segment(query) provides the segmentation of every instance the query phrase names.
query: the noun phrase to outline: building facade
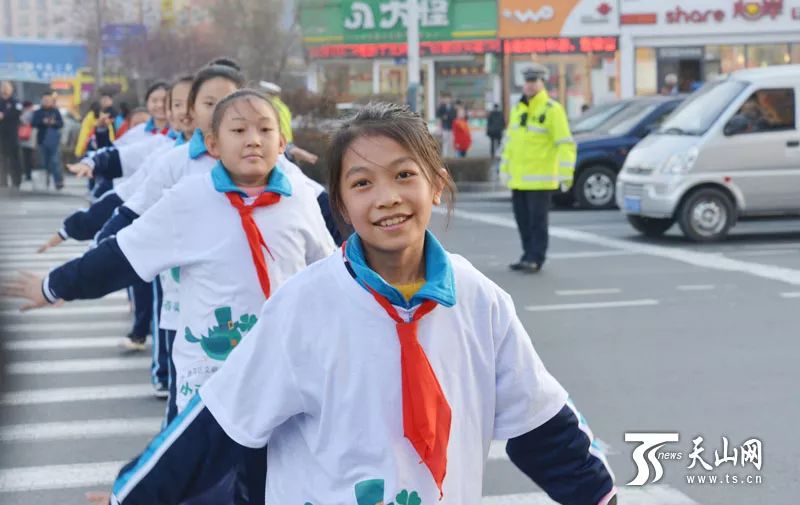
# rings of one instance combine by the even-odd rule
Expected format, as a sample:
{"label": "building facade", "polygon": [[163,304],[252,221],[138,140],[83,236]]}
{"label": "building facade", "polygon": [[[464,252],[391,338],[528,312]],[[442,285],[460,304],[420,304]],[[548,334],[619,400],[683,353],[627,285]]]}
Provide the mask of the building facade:
{"label": "building facade", "polygon": [[669,2],[656,2],[641,0],[620,0],[620,48],[621,95],[628,96],[657,93],[663,88],[665,75],[674,74],[678,77],[678,87],[681,92],[689,92],[710,78],[739,69],[800,62],[800,0],[676,0]]}

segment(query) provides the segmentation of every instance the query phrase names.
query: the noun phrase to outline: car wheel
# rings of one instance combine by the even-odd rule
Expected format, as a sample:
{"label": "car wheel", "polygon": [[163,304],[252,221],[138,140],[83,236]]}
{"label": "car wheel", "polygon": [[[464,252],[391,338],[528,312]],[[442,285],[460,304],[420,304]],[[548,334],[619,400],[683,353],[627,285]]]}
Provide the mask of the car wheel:
{"label": "car wheel", "polygon": [[645,236],[650,237],[660,237],[673,226],[674,220],[670,218],[652,218],[635,215],[627,215],[626,217],[633,228]]}
{"label": "car wheel", "polygon": [[697,242],[711,242],[723,239],[735,222],[734,205],[729,196],[721,190],[712,188],[703,188],[689,195],[680,207],[678,214],[678,220],[681,230],[687,238]]}
{"label": "car wheel", "polygon": [[606,209],[613,208],[615,204],[615,195],[616,173],[611,169],[602,165],[595,165],[584,168],[581,172],[576,185],[575,192],[578,203],[581,208],[592,209]]}

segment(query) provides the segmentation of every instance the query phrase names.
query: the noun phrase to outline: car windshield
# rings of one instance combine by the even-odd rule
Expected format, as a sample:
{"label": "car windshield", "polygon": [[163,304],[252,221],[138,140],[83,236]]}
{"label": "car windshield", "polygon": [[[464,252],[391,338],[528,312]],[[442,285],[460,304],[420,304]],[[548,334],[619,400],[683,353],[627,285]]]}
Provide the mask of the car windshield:
{"label": "car windshield", "polygon": [[666,134],[689,135],[700,136],[708,130],[735,98],[749,83],[733,80],[725,80],[707,84],[691,95],[687,99],[663,124],[658,133]]}
{"label": "car windshield", "polygon": [[637,125],[659,105],[650,101],[646,102],[634,102],[621,113],[613,117],[601,127],[596,130],[599,132],[611,135],[620,135],[625,134]]}
{"label": "car windshield", "polygon": [[575,120],[572,125],[572,133],[576,134],[589,132],[597,128],[614,116],[618,114],[630,104],[628,100],[595,106]]}

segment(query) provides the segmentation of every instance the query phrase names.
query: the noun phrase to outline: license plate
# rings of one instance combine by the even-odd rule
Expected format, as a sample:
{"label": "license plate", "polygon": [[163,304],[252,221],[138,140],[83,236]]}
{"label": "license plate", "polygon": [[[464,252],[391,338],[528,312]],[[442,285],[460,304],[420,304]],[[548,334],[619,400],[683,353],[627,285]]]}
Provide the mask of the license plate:
{"label": "license plate", "polygon": [[625,197],[624,202],[625,210],[632,212],[641,212],[641,199],[633,197]]}

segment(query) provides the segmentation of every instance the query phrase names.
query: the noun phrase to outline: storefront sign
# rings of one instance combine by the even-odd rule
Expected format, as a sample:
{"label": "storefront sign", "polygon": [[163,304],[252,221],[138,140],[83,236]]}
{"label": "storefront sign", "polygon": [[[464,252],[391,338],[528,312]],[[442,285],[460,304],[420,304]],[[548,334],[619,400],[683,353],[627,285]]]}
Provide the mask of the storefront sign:
{"label": "storefront sign", "polygon": [[578,38],[558,37],[542,37],[540,38],[512,39],[505,41],[505,46],[504,50],[506,54],[554,53],[568,54],[575,53],[604,52],[608,52],[612,53],[616,51],[618,46],[618,41],[617,37],[582,37]]}
{"label": "storefront sign", "polygon": [[[381,44],[343,44],[309,47],[308,52],[310,57],[314,59],[347,58],[399,58],[407,55],[407,43],[383,43]],[[481,54],[489,52],[500,52],[501,46],[499,40],[474,40],[470,41],[456,41],[424,42],[420,43],[420,52],[422,56],[463,54]]]}
{"label": "storefront sign", "polygon": [[[301,0],[300,21],[305,43],[309,45],[315,44],[386,43],[407,41],[407,0]],[[493,38],[497,32],[497,15],[495,0],[417,0],[419,8],[420,41],[467,40]]]}
{"label": "storefront sign", "polygon": [[618,35],[618,0],[498,0],[498,33],[503,38],[544,37],[569,37],[603,35]]}
{"label": "storefront sign", "polygon": [[690,10],[686,10],[679,6],[673,10],[666,13],[666,22],[671,24],[678,23],[706,23],[710,21],[722,22],[725,18],[725,13],[722,9]]}
{"label": "storefront sign", "polygon": [[782,13],[783,7],[783,0],[771,0],[753,1],[737,0],[734,6],[733,17],[740,17],[751,21],[755,21],[759,20],[763,17],[768,16],[773,20]]}

